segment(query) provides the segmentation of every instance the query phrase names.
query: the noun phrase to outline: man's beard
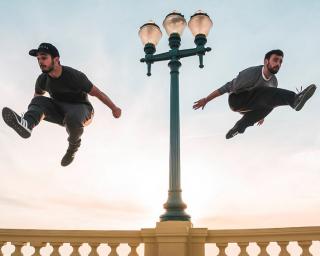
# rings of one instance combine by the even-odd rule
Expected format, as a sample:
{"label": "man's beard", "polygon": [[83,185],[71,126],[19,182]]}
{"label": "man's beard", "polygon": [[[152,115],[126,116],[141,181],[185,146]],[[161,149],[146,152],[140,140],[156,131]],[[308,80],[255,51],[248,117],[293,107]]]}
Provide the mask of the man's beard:
{"label": "man's beard", "polygon": [[279,67],[277,68],[273,68],[269,65],[267,65],[267,68],[270,73],[275,74],[279,71],[280,68]]}
{"label": "man's beard", "polygon": [[50,66],[49,65],[48,69],[44,70],[42,67],[41,65],[40,67],[43,73],[49,73],[54,70],[54,63],[52,62]]}

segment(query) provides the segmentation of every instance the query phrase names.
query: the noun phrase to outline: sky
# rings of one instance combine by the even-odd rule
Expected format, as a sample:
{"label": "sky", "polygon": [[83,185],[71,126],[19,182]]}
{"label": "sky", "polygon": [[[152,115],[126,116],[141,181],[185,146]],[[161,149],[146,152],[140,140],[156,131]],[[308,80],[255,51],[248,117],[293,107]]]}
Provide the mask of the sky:
{"label": "sky", "polygon": [[[251,127],[242,135],[226,141],[225,134],[241,116],[229,110],[226,94],[208,103],[204,110],[192,110],[193,103],[232,79],[244,68],[263,64],[264,53],[277,48],[284,50],[284,62],[277,76],[281,88],[292,90],[298,87],[320,82],[319,64],[320,52],[320,2],[315,0],[303,1],[211,1],[97,1],[20,1],[0,1],[0,74],[1,107],[7,106],[19,113],[25,112],[34,92],[35,80],[41,72],[35,59],[28,55],[28,51],[43,42],[50,42],[60,50],[61,63],[83,71],[92,82],[109,96],[123,111],[121,119],[114,119],[109,109],[95,98],[89,98],[95,109],[94,121],[85,129],[81,147],[73,163],[65,169],[59,165],[67,147],[67,134],[64,128],[44,121],[34,130],[30,139],[24,141],[0,119],[0,170],[1,174],[0,199],[0,228],[83,229],[135,229],[154,227],[163,211],[163,204],[167,199],[169,175],[169,89],[170,74],[166,62],[152,64],[152,77],[146,77],[146,65],[138,61],[144,56],[143,47],[138,35],[139,26],[153,19],[161,28],[163,36],[157,47],[157,54],[168,50],[168,38],[162,25],[164,17],[173,10],[178,10],[189,20],[190,16],[200,9],[208,13],[214,22],[206,44],[213,49],[204,56],[204,69],[199,69],[197,56],[181,59],[180,80],[181,172],[182,196],[194,226],[213,229],[254,228],[307,226],[320,226],[320,149],[319,90],[299,113],[285,106],[277,108],[268,116],[261,127]],[[194,47],[193,36],[187,27],[183,33],[181,49]]]}

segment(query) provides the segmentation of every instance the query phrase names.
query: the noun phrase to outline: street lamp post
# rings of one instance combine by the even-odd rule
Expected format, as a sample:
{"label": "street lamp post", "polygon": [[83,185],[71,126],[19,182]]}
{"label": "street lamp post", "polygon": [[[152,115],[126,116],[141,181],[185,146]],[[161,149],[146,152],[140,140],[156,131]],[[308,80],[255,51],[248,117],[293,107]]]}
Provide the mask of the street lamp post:
{"label": "street lamp post", "polygon": [[140,27],[139,35],[144,45],[145,57],[139,61],[147,63],[147,75],[151,77],[151,65],[155,62],[169,60],[168,65],[170,69],[171,78],[170,87],[170,148],[169,171],[169,188],[167,201],[164,205],[166,212],[160,216],[160,221],[167,221],[171,220],[186,221],[190,221],[190,216],[185,213],[186,204],[182,202],[180,179],[180,131],[179,108],[179,69],[181,65],[180,59],[186,57],[197,55],[199,56],[200,68],[203,68],[203,56],[212,49],[205,46],[207,40],[206,38],[212,26],[212,22],[209,16],[205,13],[201,11],[196,12],[190,19],[188,25],[195,38],[196,47],[190,49],[180,50],[181,35],[187,23],[183,15],[175,11],[166,16],[163,22],[163,25],[169,37],[169,45],[171,49],[167,52],[158,54],[153,54],[157,51],[155,47],[162,37],[160,27],[153,22],[149,22]]}

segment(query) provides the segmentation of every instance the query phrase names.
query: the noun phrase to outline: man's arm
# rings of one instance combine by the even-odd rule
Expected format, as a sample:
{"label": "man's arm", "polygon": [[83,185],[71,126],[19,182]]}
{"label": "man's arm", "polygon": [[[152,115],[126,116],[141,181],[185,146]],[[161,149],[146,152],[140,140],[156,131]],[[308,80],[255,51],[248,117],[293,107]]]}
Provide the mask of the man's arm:
{"label": "man's arm", "polygon": [[195,102],[194,101],[193,109],[195,110],[199,108],[205,109],[204,108],[207,103],[215,98],[220,96],[226,93],[231,91],[231,88],[233,84],[234,80],[232,80],[216,90],[211,93],[206,97],[199,100]]}
{"label": "man's arm", "polygon": [[221,95],[219,91],[220,90],[215,90],[206,97],[199,100],[195,102],[194,101],[193,109],[195,110],[201,107],[203,109],[208,102]]}
{"label": "man's arm", "polygon": [[45,85],[44,87],[44,82],[41,74],[37,79],[36,82],[35,86],[34,97],[41,96],[42,96],[47,92],[44,89]]}
{"label": "man's arm", "polygon": [[110,98],[97,87],[94,84],[90,92],[88,93],[92,96],[94,96],[96,97],[102,102],[109,107],[112,111],[112,113],[115,118],[119,118],[121,115],[121,109],[114,104]]}

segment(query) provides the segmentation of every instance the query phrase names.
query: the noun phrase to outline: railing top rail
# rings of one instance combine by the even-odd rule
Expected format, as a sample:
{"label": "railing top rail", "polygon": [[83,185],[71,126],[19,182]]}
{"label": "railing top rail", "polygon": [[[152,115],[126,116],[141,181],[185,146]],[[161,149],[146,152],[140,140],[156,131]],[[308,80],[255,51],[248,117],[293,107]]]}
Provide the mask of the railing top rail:
{"label": "railing top rail", "polygon": [[[142,243],[148,240],[153,241],[162,234],[146,232],[146,230],[139,231],[131,230],[75,230],[44,230],[22,229],[0,229],[0,242],[37,242],[42,241],[43,243],[48,242],[54,242],[63,243],[67,242],[74,243]],[[230,229],[212,230],[191,228],[189,235],[195,239],[203,239],[207,243],[221,243],[244,242],[271,242],[276,241],[280,242],[295,241],[320,241],[320,227],[313,226],[311,227],[299,227],[277,228],[249,229]]]}
{"label": "railing top rail", "polygon": [[207,242],[221,242],[219,243],[228,242],[258,242],[287,241],[291,241],[314,240],[320,240],[320,227],[313,226],[311,227],[299,227],[277,228],[249,229],[239,229],[217,230],[208,230]]}
{"label": "railing top rail", "polygon": [[26,241],[30,242],[34,241],[57,242],[84,242],[82,243],[91,242],[109,243],[116,242],[123,243],[136,242],[140,243],[142,240],[140,231],[120,230],[121,231],[112,230],[108,231],[102,230],[44,230],[22,229],[0,229],[0,241],[11,241],[9,242]]}

